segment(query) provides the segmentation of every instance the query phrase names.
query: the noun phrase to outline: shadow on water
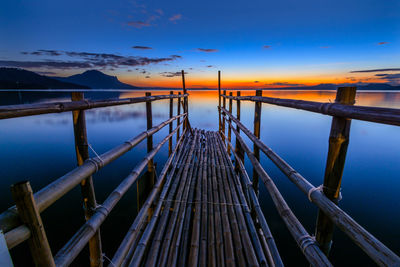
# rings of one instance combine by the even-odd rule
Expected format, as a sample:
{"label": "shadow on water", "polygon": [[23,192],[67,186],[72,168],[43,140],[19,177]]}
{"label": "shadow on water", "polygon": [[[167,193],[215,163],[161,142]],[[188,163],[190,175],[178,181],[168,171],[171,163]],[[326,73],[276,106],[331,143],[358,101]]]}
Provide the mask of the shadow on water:
{"label": "shadow on water", "polygon": [[[339,205],[357,221],[396,253],[400,254],[400,213],[399,188],[400,156],[399,127],[358,121],[353,121],[342,185],[343,199]],[[4,210],[13,204],[9,187],[14,182],[30,179],[34,192],[68,172],[76,166],[71,112],[0,120],[0,211]],[[329,116],[263,104],[262,108],[261,139],[317,187],[323,180],[331,120]],[[95,109],[86,111],[88,139],[95,151],[100,154],[141,133],[146,127],[144,103]],[[57,252],[83,224],[83,214],[79,187],[77,187],[41,214],[53,253]],[[134,185],[117,205],[101,228],[104,252],[111,258],[136,215],[136,185]],[[289,205],[310,234],[314,233],[317,210],[307,199],[263,154],[260,161],[274,181]],[[108,195],[146,154],[146,143],[142,142],[135,148],[94,175],[97,202],[102,203]],[[308,266],[276,211],[265,187],[260,184],[260,202],[285,263],[289,266]],[[191,91],[189,101],[191,126],[211,130],[218,130],[217,104],[218,100],[216,91]],[[370,259],[343,234],[338,229],[335,233],[331,259],[335,266],[373,265]],[[0,105],[57,101],[69,101],[71,92],[8,92],[0,91]],[[359,92],[356,105],[365,105],[400,108],[400,92]],[[327,102],[335,100],[335,91],[263,91],[265,96]],[[127,92],[85,92],[85,97],[92,99],[115,97],[121,98],[143,96],[145,91]],[[23,244],[12,250],[12,256],[16,266],[27,266],[31,265],[27,245]],[[156,125],[168,118],[168,100],[153,102],[153,124]],[[254,103],[242,101],[242,121],[248,129],[253,129]],[[159,172],[168,156],[168,149],[165,145],[156,157],[157,167]],[[89,263],[86,249],[72,265],[85,266]],[[154,144],[159,143],[168,131],[168,126],[154,136]],[[246,158],[246,167],[251,177],[252,167]],[[254,91],[242,92],[242,95],[254,95]],[[156,91],[152,94],[168,94],[169,92]],[[232,114],[236,114],[235,102]],[[253,147],[246,137],[246,142]]]}

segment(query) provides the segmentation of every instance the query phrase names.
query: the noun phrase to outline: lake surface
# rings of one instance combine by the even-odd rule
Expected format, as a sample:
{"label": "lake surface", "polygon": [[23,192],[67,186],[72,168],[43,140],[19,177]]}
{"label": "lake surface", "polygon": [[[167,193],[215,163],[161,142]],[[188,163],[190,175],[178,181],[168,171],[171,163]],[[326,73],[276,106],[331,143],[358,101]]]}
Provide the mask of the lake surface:
{"label": "lake surface", "polygon": [[[350,133],[350,140],[342,184],[342,200],[339,205],[359,223],[395,252],[400,255],[400,178],[400,127],[353,120]],[[13,204],[9,187],[13,183],[22,180],[29,180],[35,192],[74,168],[76,163],[71,112],[0,120],[0,211],[4,210]],[[331,121],[331,117],[309,112],[263,104],[262,108],[261,139],[313,184],[318,187],[323,181]],[[139,134],[146,128],[145,103],[90,110],[86,111],[88,139],[94,150],[100,154]],[[42,216],[53,253],[57,252],[84,222],[79,186],[44,212]],[[133,186],[122,199],[102,226],[103,249],[106,255],[111,258],[136,215],[136,186]],[[310,234],[314,233],[317,210],[308,200],[265,155],[261,155],[261,163],[274,181],[289,205]],[[260,184],[260,202],[283,259],[288,266],[308,266],[303,257],[279,216],[263,184]],[[143,142],[135,148],[94,175],[97,201],[101,204],[108,195],[145,155],[147,143]],[[218,130],[217,91],[190,91],[189,105],[191,127]],[[331,256],[333,264],[339,266],[374,266],[373,262],[338,229],[335,233]],[[0,91],[0,105],[50,101],[69,100],[69,92],[10,92]],[[357,92],[356,105],[400,108],[400,92],[368,92]],[[335,101],[335,91],[264,91],[263,96],[309,100],[324,102]],[[153,102],[153,126],[168,118],[169,100]],[[126,97],[144,96],[144,91],[91,92],[85,93],[89,98]],[[13,259],[17,267],[30,265],[26,243],[12,250]],[[242,101],[242,121],[249,129],[253,130],[254,103]],[[155,158],[159,172],[168,156],[167,144]],[[169,130],[165,127],[154,136],[154,144],[160,142]],[[76,261],[75,266],[87,264],[86,250]],[[165,91],[152,91],[153,95],[170,93]],[[254,95],[254,91],[242,91],[242,95]],[[246,167],[251,176],[252,170],[247,158]],[[232,114],[236,114],[235,101]]]}

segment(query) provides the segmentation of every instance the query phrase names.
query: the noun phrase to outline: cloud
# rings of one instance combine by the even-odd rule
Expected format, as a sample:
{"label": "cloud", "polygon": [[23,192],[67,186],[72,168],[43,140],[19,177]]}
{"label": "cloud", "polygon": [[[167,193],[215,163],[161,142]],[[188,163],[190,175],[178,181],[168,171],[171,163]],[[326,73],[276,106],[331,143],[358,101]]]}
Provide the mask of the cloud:
{"label": "cloud", "polygon": [[169,18],[169,21],[176,22],[176,21],[181,19],[182,17],[182,15],[180,14],[176,14],[172,16]]}
{"label": "cloud", "polygon": [[131,22],[127,22],[126,25],[139,29],[144,28],[142,27],[147,27],[151,26],[149,22],[137,21],[129,21]]}
{"label": "cloud", "polygon": [[152,78],[149,76],[145,76],[145,78]]}
{"label": "cloud", "polygon": [[362,70],[350,71],[350,73],[363,73],[374,72],[378,72],[395,71],[400,71],[400,68],[387,68],[385,69],[376,69]]}
{"label": "cloud", "polygon": [[378,45],[382,45],[389,44],[389,42],[378,42]]}
{"label": "cloud", "polygon": [[382,74],[375,74],[376,77],[380,77],[378,78],[381,79],[388,81],[389,83],[393,83],[398,84],[400,83],[400,73],[394,74],[380,73]]}
{"label": "cloud", "polygon": [[303,84],[294,83],[282,82],[276,82],[272,83],[267,83],[263,85],[272,86],[289,86],[293,87],[300,86],[306,86]]}
{"label": "cloud", "polygon": [[270,45],[264,45],[263,48],[266,49],[270,49],[273,47]]}
{"label": "cloud", "polygon": [[36,71],[37,74],[44,75],[56,75],[57,73],[49,71]]}
{"label": "cloud", "polygon": [[322,46],[319,48],[324,49],[328,49],[332,47],[328,46]]}
{"label": "cloud", "polygon": [[[182,75],[181,72],[161,72],[160,75],[164,77],[180,77]],[[185,72],[183,73],[187,74],[189,73]]]}
{"label": "cloud", "polygon": [[213,68],[215,66],[211,65],[208,65],[205,67],[209,68]]}
{"label": "cloud", "polygon": [[145,46],[135,46],[131,47],[134,49],[149,50],[153,48],[146,46]]}
{"label": "cloud", "polygon": [[216,52],[220,51],[218,49],[214,49],[206,48],[208,49],[204,48],[197,48],[197,51],[209,53]]}
{"label": "cloud", "polygon": [[176,60],[176,59],[183,58],[179,55],[171,55],[168,57],[155,58],[132,56],[123,56],[114,54],[67,51],[45,50],[40,50],[32,52],[23,52],[26,54],[39,56],[48,55],[58,56],[62,55],[74,58],[76,60],[68,60],[64,61],[58,60],[25,61],[0,60],[0,66],[27,68],[42,68],[65,69],[104,68],[117,68],[122,67],[143,66],[152,64],[163,63]]}
{"label": "cloud", "polygon": [[254,81],[254,83],[259,83],[259,81]]}

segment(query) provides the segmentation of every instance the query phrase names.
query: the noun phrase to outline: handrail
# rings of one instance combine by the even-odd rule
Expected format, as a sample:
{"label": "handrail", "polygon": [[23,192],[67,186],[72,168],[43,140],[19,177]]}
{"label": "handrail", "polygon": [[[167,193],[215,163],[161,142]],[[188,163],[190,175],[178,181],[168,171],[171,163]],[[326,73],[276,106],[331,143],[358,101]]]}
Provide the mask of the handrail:
{"label": "handrail", "polygon": [[95,213],[91,217],[59,251],[54,258],[54,260],[57,266],[68,266],[82,250],[89,240],[99,228],[109,214],[122,197],[136,181],[141,173],[147,165],[147,164],[156,154],[161,148],[175,133],[179,127],[184,124],[184,120],[152,150],[146,156],[118,186],[107,198],[102,205],[97,208]]}
{"label": "handrail", "polygon": [[337,103],[326,103],[309,101],[277,98],[257,96],[233,96],[221,95],[222,97],[235,100],[242,100],[266,103],[290,108],[294,108],[308,111],[332,116],[345,117],[350,119],[354,119],[378,123],[400,126],[400,109],[387,108],[360,106],[345,105]]}
{"label": "handrail", "polygon": [[[175,116],[144,132],[116,147],[96,157],[86,160],[84,164],[78,167],[51,183],[34,194],[34,197],[40,212],[44,211],[57,200],[67,193],[87,177],[95,173],[100,169],[120,157],[133,148],[147,137],[153,135],[171,122],[182,117],[186,118],[186,114],[185,113]],[[26,231],[26,226],[20,226],[20,223],[17,210],[14,205],[0,215],[0,228],[5,232],[5,236],[9,249],[26,240],[29,236]],[[17,230],[11,232],[12,229]]]}
{"label": "handrail", "polygon": [[69,101],[47,103],[25,104],[14,105],[0,106],[0,119],[4,119],[36,115],[52,113],[58,113],[77,110],[84,110],[96,108],[114,106],[138,103],[160,100],[164,99],[185,98],[189,95],[187,94],[183,94],[179,95],[162,95],[120,99],[118,98],[111,99],[93,100]]}
{"label": "handrail", "polygon": [[[309,196],[310,200],[324,212],[332,221],[366,253],[378,264],[381,265],[392,266],[392,265],[400,262],[400,258],[392,251],[356,222],[346,213],[330,200],[319,190],[310,183],[274,152],[252,133],[236,118],[228,111],[224,108],[221,108],[222,114],[226,114],[249,138],[259,149],[263,151],[280,170],[306,195]],[[250,150],[246,150],[247,146],[241,140],[240,135],[229,122],[229,126],[235,134],[242,147],[243,147],[248,154],[250,159]]]}

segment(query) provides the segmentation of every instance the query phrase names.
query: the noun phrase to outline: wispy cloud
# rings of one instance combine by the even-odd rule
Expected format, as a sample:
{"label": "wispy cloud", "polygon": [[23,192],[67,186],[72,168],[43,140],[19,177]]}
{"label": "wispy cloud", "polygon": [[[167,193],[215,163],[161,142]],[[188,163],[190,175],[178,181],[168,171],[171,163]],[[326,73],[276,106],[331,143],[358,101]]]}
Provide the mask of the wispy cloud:
{"label": "wispy cloud", "polygon": [[208,65],[205,67],[209,68],[213,68],[215,66],[211,65]]}
{"label": "wispy cloud", "polygon": [[272,83],[267,83],[263,85],[272,86],[285,86],[290,87],[305,86],[304,84],[295,83],[281,82],[276,82]]}
{"label": "wispy cloud", "polygon": [[264,44],[263,49],[270,49],[273,47],[270,45],[265,45]]}
{"label": "wispy cloud", "polygon": [[217,49],[203,48],[197,48],[197,51],[209,53],[216,52],[220,51]]}
{"label": "wispy cloud", "polygon": [[149,22],[139,21],[129,21],[131,22],[127,22],[126,25],[136,28],[140,29],[144,27],[149,27],[151,24]]}
{"label": "wispy cloud", "polygon": [[131,48],[135,49],[148,50],[152,49],[152,47],[144,46],[134,46]]}
{"label": "wispy cloud", "polygon": [[[181,72],[162,72],[158,74],[162,75],[160,76],[167,77],[180,77],[182,75]],[[186,71],[185,74],[188,74]]]}
{"label": "wispy cloud", "polygon": [[173,22],[177,22],[176,21],[181,19],[182,17],[182,15],[180,14],[176,14],[172,16],[169,18],[169,21]]}
{"label": "wispy cloud", "polygon": [[376,77],[380,77],[378,78],[381,79],[388,81],[389,83],[396,84],[400,84],[400,73],[395,74],[381,73],[379,74],[375,74]]}
{"label": "wispy cloud", "polygon": [[385,69],[374,69],[362,70],[350,71],[350,73],[364,73],[375,72],[379,72],[396,71],[400,71],[400,68],[387,68]]}
{"label": "wispy cloud", "polygon": [[378,45],[382,45],[389,44],[389,42],[378,42]]}
{"label": "wispy cloud", "polygon": [[324,49],[328,49],[332,47],[328,46],[322,46],[319,48]]}
{"label": "wispy cloud", "polygon": [[68,51],[48,50],[38,50],[31,52],[21,52],[26,55],[45,56],[55,56],[53,57],[64,56],[74,58],[74,60],[48,60],[32,61],[34,60],[25,61],[0,60],[0,66],[27,68],[43,68],[64,69],[107,68],[113,68],[137,66],[143,66],[152,64],[163,63],[176,60],[176,59],[183,58],[179,55],[171,55],[167,57],[156,58],[132,56],[123,56],[114,54],[83,52]]}
{"label": "wispy cloud", "polygon": [[152,78],[149,76],[145,76],[146,79]]}

